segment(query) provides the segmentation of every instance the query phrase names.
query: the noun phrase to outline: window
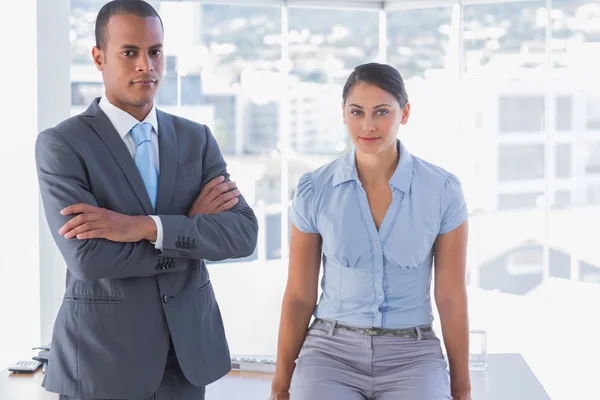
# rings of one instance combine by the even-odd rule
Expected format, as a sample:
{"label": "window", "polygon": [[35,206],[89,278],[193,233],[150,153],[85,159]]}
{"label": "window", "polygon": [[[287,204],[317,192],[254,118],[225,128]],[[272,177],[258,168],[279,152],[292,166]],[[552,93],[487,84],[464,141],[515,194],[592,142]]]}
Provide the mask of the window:
{"label": "window", "polygon": [[76,82],[71,84],[71,104],[74,106],[88,106],[94,99],[103,95],[104,91],[104,86],[102,82]]}
{"label": "window", "polygon": [[400,70],[405,79],[420,78],[433,78],[435,74],[441,73],[446,67],[455,67],[447,64],[448,59],[447,54],[451,33],[450,29],[452,21],[452,9],[448,7],[434,7],[421,9],[410,9],[390,12],[387,19],[388,31],[388,62]]}
{"label": "window", "polygon": [[543,179],[545,166],[544,161],[545,157],[543,144],[538,144],[522,145],[501,145],[499,149],[499,154],[498,177],[501,182],[537,179]]}
{"label": "window", "polygon": [[587,102],[587,118],[586,125],[588,130],[600,130],[600,97],[588,97]]}
{"label": "window", "polygon": [[588,143],[586,147],[587,155],[586,159],[585,170],[587,174],[600,174],[600,142],[595,142],[593,143]]}
{"label": "window", "polygon": [[498,197],[498,208],[501,210],[512,210],[531,209],[535,209],[540,198],[543,194],[541,191],[536,193],[520,193],[500,194]]}
{"label": "window", "polygon": [[545,60],[543,56],[545,52],[544,27],[536,21],[544,5],[544,1],[535,0],[526,2],[511,2],[464,6],[464,57],[466,70],[469,74],[484,78],[492,77],[505,80],[517,80],[525,78],[535,72],[535,68],[543,67]]}
{"label": "window", "polygon": [[572,130],[572,96],[560,96],[556,98],[556,130],[559,132],[568,131]]}
{"label": "window", "polygon": [[177,56],[167,54],[165,57],[165,66],[163,78],[156,98],[156,102],[158,106],[177,106],[179,97],[178,88],[178,72],[177,63],[178,59]]}
{"label": "window", "polygon": [[570,205],[571,201],[571,192],[568,190],[559,190],[555,192],[554,205],[561,208]]}
{"label": "window", "polygon": [[571,144],[558,144],[556,147],[556,178],[569,178],[571,175]]}
{"label": "window", "polygon": [[526,95],[522,96],[499,96],[499,131],[502,133],[541,132],[544,126],[545,110],[544,96],[539,96]]}
{"label": "window", "polygon": [[587,202],[590,204],[600,204],[600,185],[593,185],[595,186],[590,186],[588,189],[587,198]]}

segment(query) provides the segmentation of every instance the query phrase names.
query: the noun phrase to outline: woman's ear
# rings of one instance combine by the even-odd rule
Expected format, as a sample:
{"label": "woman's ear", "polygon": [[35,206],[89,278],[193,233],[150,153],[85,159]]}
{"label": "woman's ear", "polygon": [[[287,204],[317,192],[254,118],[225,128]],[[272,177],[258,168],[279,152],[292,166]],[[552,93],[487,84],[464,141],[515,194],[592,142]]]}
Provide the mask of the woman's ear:
{"label": "woman's ear", "polygon": [[345,104],[343,101],[341,104],[343,118],[343,122],[346,126],[347,124],[345,112]]}
{"label": "woman's ear", "polygon": [[407,102],[404,107],[402,111],[401,125],[402,123],[403,125],[407,123],[410,116],[410,110],[411,108],[410,103]]}

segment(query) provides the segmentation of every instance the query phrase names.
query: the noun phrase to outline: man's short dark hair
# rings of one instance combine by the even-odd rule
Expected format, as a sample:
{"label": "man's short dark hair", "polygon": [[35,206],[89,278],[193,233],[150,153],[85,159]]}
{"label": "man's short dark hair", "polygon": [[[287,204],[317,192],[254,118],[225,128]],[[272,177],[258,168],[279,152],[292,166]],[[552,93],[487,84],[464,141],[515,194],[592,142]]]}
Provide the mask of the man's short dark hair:
{"label": "man's short dark hair", "polygon": [[110,20],[113,16],[120,15],[128,15],[140,17],[140,18],[155,17],[159,18],[161,25],[164,28],[162,21],[158,13],[153,6],[143,0],[113,0],[104,5],[99,12],[96,21],[95,30],[96,46],[102,49],[106,46],[107,40],[107,27]]}

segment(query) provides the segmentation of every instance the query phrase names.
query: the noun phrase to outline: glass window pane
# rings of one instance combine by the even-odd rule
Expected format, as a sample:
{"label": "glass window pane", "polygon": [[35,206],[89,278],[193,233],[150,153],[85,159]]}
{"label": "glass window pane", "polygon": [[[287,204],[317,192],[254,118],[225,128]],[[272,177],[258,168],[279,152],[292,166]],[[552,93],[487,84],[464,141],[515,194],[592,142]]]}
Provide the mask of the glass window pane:
{"label": "glass window pane", "polygon": [[569,178],[571,175],[571,166],[572,162],[571,155],[571,144],[558,144],[556,147],[556,178]]}
{"label": "glass window pane", "polygon": [[586,126],[588,130],[600,130],[600,97],[593,97],[591,96],[587,98],[587,113]]}
{"label": "glass window pane", "polygon": [[600,142],[591,142],[586,144],[587,156],[585,162],[585,172],[588,174],[600,174]]}
{"label": "glass window pane", "polygon": [[571,204],[571,192],[567,190],[557,190],[555,194],[554,206],[559,207],[565,207]]}
{"label": "glass window pane", "polygon": [[529,96],[522,95],[518,96],[499,96],[499,129],[501,133],[539,132],[543,129],[544,125],[545,111],[545,101],[543,95]]}
{"label": "glass window pane", "polygon": [[503,210],[520,209],[531,209],[536,208],[539,200],[543,194],[542,192],[534,192],[530,193],[518,193],[500,194],[498,201],[498,208]]}
{"label": "glass window pane", "polygon": [[486,4],[464,7],[464,43],[466,71],[473,75],[484,76],[502,76],[506,79],[521,79],[532,74],[545,66],[545,27],[539,22],[544,14],[545,1],[529,1],[525,2],[499,2],[495,4]]}
{"label": "glass window pane", "polygon": [[388,63],[398,68],[406,79],[417,78],[427,78],[440,73],[446,68],[455,66],[447,64],[457,59],[447,52],[451,43],[452,24],[458,21],[452,19],[452,9],[448,7],[433,7],[431,8],[402,10],[389,12],[387,20],[388,36]]}
{"label": "glass window pane", "polygon": [[544,161],[545,157],[543,144],[529,144],[525,145],[517,144],[512,145],[501,145],[499,148],[499,159],[498,176],[500,181],[513,181],[537,179],[543,179],[545,166]]}
{"label": "glass window pane", "polygon": [[560,96],[556,98],[556,130],[560,132],[566,131],[570,131],[573,129],[572,124],[572,111],[573,113],[572,96]]}

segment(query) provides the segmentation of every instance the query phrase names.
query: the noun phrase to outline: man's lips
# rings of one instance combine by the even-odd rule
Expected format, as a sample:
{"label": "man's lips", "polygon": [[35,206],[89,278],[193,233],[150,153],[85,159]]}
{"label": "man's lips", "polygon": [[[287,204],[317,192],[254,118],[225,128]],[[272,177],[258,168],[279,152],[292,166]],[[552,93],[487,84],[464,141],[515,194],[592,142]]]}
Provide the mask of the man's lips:
{"label": "man's lips", "polygon": [[133,82],[134,83],[145,84],[149,84],[154,83],[157,81],[153,79],[141,79]]}

